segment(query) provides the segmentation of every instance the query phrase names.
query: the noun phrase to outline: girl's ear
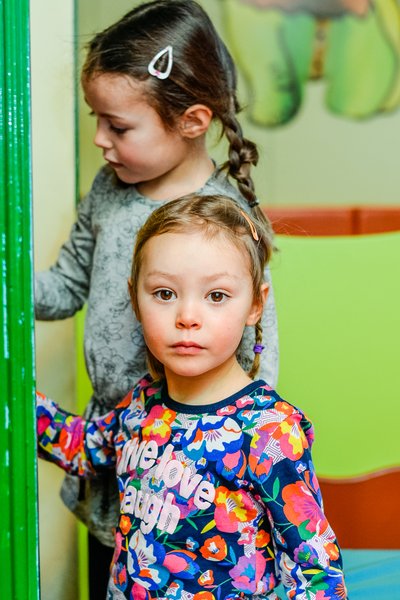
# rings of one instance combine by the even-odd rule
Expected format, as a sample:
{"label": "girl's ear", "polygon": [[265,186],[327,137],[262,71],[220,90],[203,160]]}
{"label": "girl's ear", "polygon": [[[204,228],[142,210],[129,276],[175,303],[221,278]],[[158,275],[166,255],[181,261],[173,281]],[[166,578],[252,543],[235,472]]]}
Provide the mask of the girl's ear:
{"label": "girl's ear", "polygon": [[189,139],[194,139],[206,133],[212,120],[213,114],[211,109],[204,105],[200,104],[196,104],[189,107],[180,118],[178,126],[182,136]]}
{"label": "girl's ear", "polygon": [[263,310],[265,304],[268,296],[269,287],[268,283],[264,282],[261,286],[260,291],[260,299],[254,301],[250,312],[246,321],[246,325],[250,326],[254,325],[258,322],[261,317]]}
{"label": "girl's ear", "polygon": [[138,321],[140,321],[139,311],[138,308],[137,304],[136,295],[134,291],[132,282],[131,278],[128,278],[128,290],[130,297],[133,310]]}

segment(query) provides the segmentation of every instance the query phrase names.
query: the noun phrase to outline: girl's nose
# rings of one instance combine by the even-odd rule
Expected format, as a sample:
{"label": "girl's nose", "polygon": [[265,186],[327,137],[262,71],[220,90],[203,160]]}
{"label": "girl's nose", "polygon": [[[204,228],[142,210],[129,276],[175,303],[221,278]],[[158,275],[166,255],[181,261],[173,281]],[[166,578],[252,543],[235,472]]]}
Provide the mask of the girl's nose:
{"label": "girl's nose", "polygon": [[98,122],[96,129],[96,131],[93,142],[97,147],[105,149],[109,149],[112,147],[112,143],[109,138],[109,137],[106,132],[104,127],[99,123]]}
{"label": "girl's nose", "polygon": [[176,320],[176,327],[179,329],[196,329],[200,328],[201,324],[201,320],[198,312],[192,304],[181,305],[177,313]]}

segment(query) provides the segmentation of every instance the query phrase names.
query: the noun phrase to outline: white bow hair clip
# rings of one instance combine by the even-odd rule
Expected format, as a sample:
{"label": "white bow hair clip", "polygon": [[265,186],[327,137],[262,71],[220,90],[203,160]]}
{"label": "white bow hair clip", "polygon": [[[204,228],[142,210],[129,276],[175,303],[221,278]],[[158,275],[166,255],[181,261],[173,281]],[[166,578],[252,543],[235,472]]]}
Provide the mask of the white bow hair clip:
{"label": "white bow hair clip", "polygon": [[[173,49],[171,45],[167,45],[165,48],[158,52],[150,62],[148,66],[148,70],[149,74],[157,78],[162,80],[168,78],[171,72],[173,64]],[[166,53],[168,57],[168,62],[166,67],[164,71],[158,70],[155,66],[156,64]]]}

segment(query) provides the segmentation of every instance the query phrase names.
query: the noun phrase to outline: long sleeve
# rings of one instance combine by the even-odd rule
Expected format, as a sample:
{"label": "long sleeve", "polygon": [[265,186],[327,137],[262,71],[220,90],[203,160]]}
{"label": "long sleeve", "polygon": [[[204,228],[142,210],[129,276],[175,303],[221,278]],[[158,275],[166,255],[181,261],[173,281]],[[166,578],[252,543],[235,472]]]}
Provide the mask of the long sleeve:
{"label": "long sleeve", "polygon": [[270,413],[277,415],[260,427],[251,450],[250,462],[256,487],[265,506],[270,524],[279,574],[288,596],[294,600],[305,600],[318,597],[334,600],[345,600],[346,594],[340,550],[335,536],[323,511],[323,506],[317,478],[313,466],[310,447],[313,439],[311,423],[298,411],[286,402],[282,401],[277,403]]}
{"label": "long sleeve", "polygon": [[118,426],[118,416],[116,411],[112,411],[101,418],[92,421],[86,420],[79,416],[66,412],[55,403],[40,393],[37,393],[37,421],[38,451],[41,458],[55,463],[69,473],[83,477],[91,477],[98,470],[115,466],[116,458],[114,442]]}
{"label": "long sleeve", "polygon": [[35,276],[35,317],[40,320],[55,320],[70,317],[80,310],[88,297],[95,241],[91,220],[91,196],[90,194],[79,204],[77,220],[73,226],[68,240],[61,248],[56,262],[48,271],[38,272]]}

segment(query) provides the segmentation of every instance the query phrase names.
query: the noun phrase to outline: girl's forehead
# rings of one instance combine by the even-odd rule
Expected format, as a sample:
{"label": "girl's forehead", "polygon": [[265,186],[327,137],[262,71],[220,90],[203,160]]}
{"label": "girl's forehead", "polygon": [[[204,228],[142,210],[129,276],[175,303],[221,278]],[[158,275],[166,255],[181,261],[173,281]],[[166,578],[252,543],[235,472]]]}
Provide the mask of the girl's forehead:
{"label": "girl's forehead", "polygon": [[113,95],[118,94],[127,94],[135,96],[139,99],[143,99],[146,94],[146,90],[145,83],[125,74],[102,72],[96,72],[88,76],[82,78],[82,86],[85,93],[98,93],[102,92]]}
{"label": "girl's forehead", "polygon": [[195,264],[211,262],[227,263],[231,262],[236,265],[246,265],[246,269],[248,268],[249,256],[240,240],[234,238],[222,229],[211,232],[204,229],[196,228],[188,231],[172,231],[159,234],[150,238],[145,244],[143,248],[142,255],[145,260],[149,260],[153,262],[161,262],[169,260],[172,257],[186,257],[187,262]]}

